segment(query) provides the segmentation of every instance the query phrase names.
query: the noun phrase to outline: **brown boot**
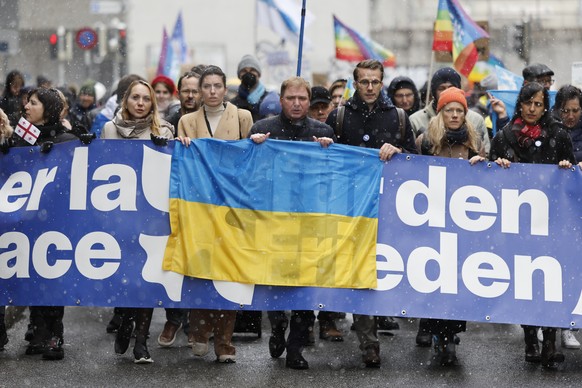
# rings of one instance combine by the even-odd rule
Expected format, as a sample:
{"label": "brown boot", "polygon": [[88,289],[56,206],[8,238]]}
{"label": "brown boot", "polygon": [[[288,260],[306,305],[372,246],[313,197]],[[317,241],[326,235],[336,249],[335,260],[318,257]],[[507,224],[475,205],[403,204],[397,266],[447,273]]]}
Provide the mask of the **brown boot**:
{"label": "brown boot", "polygon": [[547,328],[542,331],[543,335],[543,340],[541,356],[541,360],[542,366],[546,368],[555,369],[558,365],[560,363],[564,362],[565,356],[561,352],[557,351],[555,344],[556,336],[556,328]]}
{"label": "brown boot", "polygon": [[369,345],[364,349],[363,360],[367,368],[379,368],[381,364],[381,361],[379,353],[379,344],[378,343]]}
{"label": "brown boot", "polygon": [[332,321],[326,322],[320,321],[320,331],[319,335],[320,339],[327,340],[334,342],[343,342],[343,335],[337,328],[334,320],[330,320]]}

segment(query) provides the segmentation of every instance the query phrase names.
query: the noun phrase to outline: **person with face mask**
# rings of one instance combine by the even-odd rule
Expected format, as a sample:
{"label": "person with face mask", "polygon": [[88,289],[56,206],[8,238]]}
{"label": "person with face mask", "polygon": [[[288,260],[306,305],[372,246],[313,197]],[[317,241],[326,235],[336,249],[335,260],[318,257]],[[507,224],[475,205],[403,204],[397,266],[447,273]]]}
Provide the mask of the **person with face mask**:
{"label": "person with face mask", "polygon": [[257,59],[251,55],[244,55],[238,65],[237,74],[241,82],[237,95],[230,102],[239,108],[250,111],[254,122],[266,117],[261,114],[261,107],[266,97],[271,94],[276,93],[267,91],[264,85],[260,80],[261,74],[261,66]]}

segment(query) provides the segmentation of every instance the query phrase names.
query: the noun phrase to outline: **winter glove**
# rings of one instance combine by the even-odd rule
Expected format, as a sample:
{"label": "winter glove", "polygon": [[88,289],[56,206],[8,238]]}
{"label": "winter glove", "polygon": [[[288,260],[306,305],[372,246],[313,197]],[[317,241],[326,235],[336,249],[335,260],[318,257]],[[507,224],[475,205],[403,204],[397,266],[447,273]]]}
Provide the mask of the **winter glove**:
{"label": "winter glove", "polygon": [[6,154],[8,153],[10,148],[13,144],[14,142],[12,138],[8,138],[4,143],[0,144],[0,152],[4,153],[2,154]]}
{"label": "winter glove", "polygon": [[168,138],[161,136],[157,136],[152,133],[150,136],[153,143],[158,146],[166,146],[168,143]]}
{"label": "winter glove", "polygon": [[54,143],[50,141],[45,141],[40,147],[40,152],[45,153],[49,153],[53,147],[53,145]]}
{"label": "winter glove", "polygon": [[96,134],[94,133],[82,133],[84,134],[80,134],[79,137],[80,140],[83,144],[88,145],[92,142],[92,140],[96,138]]}

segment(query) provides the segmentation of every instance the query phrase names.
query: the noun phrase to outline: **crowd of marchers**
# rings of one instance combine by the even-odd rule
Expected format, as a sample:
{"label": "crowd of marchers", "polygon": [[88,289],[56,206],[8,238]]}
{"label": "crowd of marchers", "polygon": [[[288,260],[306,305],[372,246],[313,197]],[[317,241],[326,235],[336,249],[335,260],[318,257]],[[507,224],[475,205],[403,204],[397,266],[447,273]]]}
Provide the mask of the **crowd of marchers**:
{"label": "crowd of marchers", "polygon": [[[410,78],[401,75],[386,83],[383,65],[374,59],[358,63],[351,74],[328,85],[312,86],[302,77],[290,77],[282,83],[278,91],[269,91],[261,81],[261,64],[254,56],[245,55],[238,64],[237,73],[240,83],[237,90],[229,91],[223,69],[213,65],[199,65],[180,76],[177,83],[162,74],[149,82],[139,75],[129,74],[120,79],[110,96],[99,82],[88,81],[79,88],[55,87],[46,79],[40,79],[36,87],[26,86],[23,75],[15,70],[8,74],[0,104],[0,158],[10,157],[10,147],[37,147],[47,154],[55,143],[77,141],[90,145],[94,138],[152,141],[156,147],[175,139],[188,147],[192,139],[213,138],[228,140],[250,139],[258,146],[269,139],[318,142],[324,149],[335,143],[379,149],[379,159],[387,163],[398,152],[465,159],[472,165],[488,160],[502,168],[510,168],[511,163],[553,164],[560,168],[570,168],[577,163],[582,167],[582,92],[576,86],[564,85],[558,89],[554,106],[550,107],[549,89],[553,86],[553,71],[544,64],[532,64],[523,69],[524,83],[518,93],[513,116],[508,116],[505,104],[487,93],[486,89],[496,89],[495,77],[487,77],[469,92],[462,90],[461,77],[452,67],[438,69],[420,90]],[[171,347],[179,333],[184,332],[195,356],[208,354],[211,337],[217,362],[228,364],[237,360],[232,338],[238,319],[260,319],[262,313],[249,318],[237,311],[201,309],[166,309],[166,322],[156,341],[160,347]],[[286,352],[286,367],[305,370],[310,366],[302,354],[304,347],[315,344],[315,312],[310,310],[268,311],[271,328],[268,353],[276,359]],[[59,360],[64,358],[64,306],[30,306],[28,329],[24,335],[27,355],[41,355],[44,359]],[[145,364],[153,362],[147,347],[153,308],[115,308],[105,331],[115,334],[114,348],[116,353],[125,354],[135,336],[133,351],[134,363]],[[434,346],[436,359],[443,366],[457,365],[459,333],[466,331],[466,321],[438,319],[420,319],[416,342],[419,347]],[[564,359],[556,339],[559,328],[524,326],[525,362],[539,363],[546,368],[556,368]],[[375,368],[381,365],[378,330],[398,330],[395,318],[354,314],[352,328],[357,333],[364,366]],[[343,341],[343,333],[338,329],[337,320],[345,318],[345,313],[320,311],[317,316],[320,340]],[[23,118],[39,130],[38,139],[29,142],[14,131]],[[572,329],[560,329],[561,347],[581,348]],[[8,342],[3,306],[0,310],[0,351]],[[349,76],[353,78],[353,95],[347,92]]]}

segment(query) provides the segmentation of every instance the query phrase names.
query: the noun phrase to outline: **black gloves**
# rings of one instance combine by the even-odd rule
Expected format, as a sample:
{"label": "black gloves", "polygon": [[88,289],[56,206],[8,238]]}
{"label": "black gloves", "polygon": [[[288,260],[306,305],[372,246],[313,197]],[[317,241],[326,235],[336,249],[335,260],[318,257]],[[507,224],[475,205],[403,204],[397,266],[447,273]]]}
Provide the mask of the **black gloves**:
{"label": "black gloves", "polygon": [[42,144],[40,147],[40,152],[45,153],[46,153],[50,152],[52,148],[54,143],[50,141],[47,141],[43,143]]}
{"label": "black gloves", "polygon": [[12,138],[7,138],[4,143],[0,144],[0,152],[4,153],[2,154],[6,154],[9,152],[10,146],[11,148],[14,142]]}
{"label": "black gloves", "polygon": [[79,138],[82,143],[86,145],[89,145],[92,141],[92,140],[96,138],[96,134],[94,133],[83,133],[79,135]]}
{"label": "black gloves", "polygon": [[150,136],[153,143],[158,146],[166,146],[168,143],[168,138],[161,136],[157,136],[152,133],[151,132]]}

